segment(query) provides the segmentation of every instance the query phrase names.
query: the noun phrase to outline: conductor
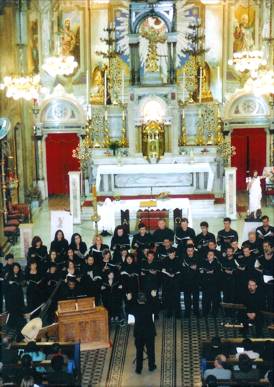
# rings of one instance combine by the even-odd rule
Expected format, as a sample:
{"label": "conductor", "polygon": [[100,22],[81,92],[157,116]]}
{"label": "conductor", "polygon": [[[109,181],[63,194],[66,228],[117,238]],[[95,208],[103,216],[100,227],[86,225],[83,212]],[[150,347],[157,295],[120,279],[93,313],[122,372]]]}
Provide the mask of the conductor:
{"label": "conductor", "polygon": [[155,363],[155,340],[156,332],[154,323],[153,318],[154,309],[156,309],[156,303],[154,303],[154,299],[156,296],[156,291],[152,290],[151,293],[151,300],[147,300],[145,293],[139,292],[136,300],[133,299],[131,293],[127,293],[127,298],[129,302],[129,310],[130,314],[133,314],[135,319],[134,332],[136,351],[136,368],[135,372],[138,374],[141,374],[143,366],[143,354],[145,345],[147,351],[149,371],[154,371],[157,367]]}

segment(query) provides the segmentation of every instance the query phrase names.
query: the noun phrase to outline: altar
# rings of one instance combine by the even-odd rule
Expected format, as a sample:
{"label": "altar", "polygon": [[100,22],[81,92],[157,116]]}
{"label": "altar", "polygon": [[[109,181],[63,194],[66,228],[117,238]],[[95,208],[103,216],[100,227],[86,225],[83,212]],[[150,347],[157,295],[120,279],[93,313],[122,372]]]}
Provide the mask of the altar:
{"label": "altar", "polygon": [[142,163],[137,163],[133,164],[125,163],[123,165],[111,164],[98,165],[96,169],[96,189],[101,195],[118,194],[129,195],[158,194],[165,191],[176,194],[192,193],[196,191],[207,192],[212,192],[214,180],[214,172],[212,167],[209,162],[183,162],[183,160],[174,160],[173,163],[165,163],[161,160],[158,164],[151,164],[142,159]]}

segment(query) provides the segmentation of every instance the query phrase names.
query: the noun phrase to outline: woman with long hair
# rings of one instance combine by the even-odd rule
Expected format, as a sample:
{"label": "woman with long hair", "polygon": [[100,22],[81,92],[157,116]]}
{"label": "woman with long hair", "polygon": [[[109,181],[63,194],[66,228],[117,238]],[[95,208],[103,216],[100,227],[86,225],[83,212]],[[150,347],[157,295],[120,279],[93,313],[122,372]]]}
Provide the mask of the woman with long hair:
{"label": "woman with long hair", "polygon": [[51,242],[50,251],[53,250],[55,250],[57,254],[57,256],[62,256],[63,258],[66,254],[68,249],[68,241],[65,239],[63,231],[60,229],[58,229],[55,234],[54,240]]}

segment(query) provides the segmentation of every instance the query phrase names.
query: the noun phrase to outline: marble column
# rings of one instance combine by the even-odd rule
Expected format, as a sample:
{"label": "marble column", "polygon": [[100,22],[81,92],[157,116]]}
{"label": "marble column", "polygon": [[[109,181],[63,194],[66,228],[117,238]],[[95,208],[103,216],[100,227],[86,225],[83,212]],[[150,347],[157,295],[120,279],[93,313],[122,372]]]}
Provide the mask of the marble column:
{"label": "marble column", "polygon": [[236,194],[236,174],[237,168],[235,167],[226,167],[225,170],[225,192],[226,212],[226,216],[231,218],[232,219],[237,219],[237,215],[236,202],[237,199]]}

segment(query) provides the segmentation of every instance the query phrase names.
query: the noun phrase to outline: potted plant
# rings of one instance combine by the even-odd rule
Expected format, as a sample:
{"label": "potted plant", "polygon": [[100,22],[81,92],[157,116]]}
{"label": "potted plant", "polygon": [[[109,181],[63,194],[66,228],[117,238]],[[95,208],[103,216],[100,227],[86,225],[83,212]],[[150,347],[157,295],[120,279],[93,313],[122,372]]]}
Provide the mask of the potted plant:
{"label": "potted plant", "polygon": [[116,141],[111,141],[109,147],[113,152],[114,157],[116,154],[117,148],[118,150],[120,146],[119,141],[115,140]]}

